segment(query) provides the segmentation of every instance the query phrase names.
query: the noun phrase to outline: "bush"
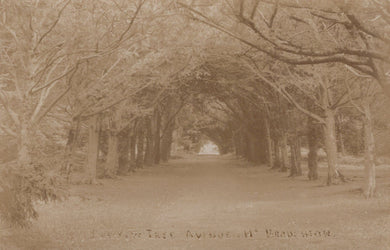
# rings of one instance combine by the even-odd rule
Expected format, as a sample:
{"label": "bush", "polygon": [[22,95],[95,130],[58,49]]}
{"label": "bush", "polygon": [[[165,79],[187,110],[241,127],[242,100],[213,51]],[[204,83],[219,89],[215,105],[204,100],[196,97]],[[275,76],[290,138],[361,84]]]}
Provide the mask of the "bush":
{"label": "bush", "polygon": [[1,220],[9,224],[24,227],[29,226],[32,219],[38,218],[38,214],[34,208],[34,203],[37,201],[42,201],[47,202],[53,200],[61,200],[64,196],[62,181],[59,176],[52,174],[41,164],[34,164],[22,167],[15,164],[10,164],[7,166],[1,168],[3,169],[0,173],[0,216]]}

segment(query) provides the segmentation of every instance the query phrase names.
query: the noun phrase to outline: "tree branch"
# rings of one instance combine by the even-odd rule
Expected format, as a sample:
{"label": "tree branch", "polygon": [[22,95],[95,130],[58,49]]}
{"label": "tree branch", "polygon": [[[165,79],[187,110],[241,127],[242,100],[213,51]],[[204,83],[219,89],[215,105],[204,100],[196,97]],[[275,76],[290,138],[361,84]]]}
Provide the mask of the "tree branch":
{"label": "tree branch", "polygon": [[35,124],[39,123],[42,118],[45,117],[48,112],[50,112],[53,107],[57,104],[59,100],[61,100],[63,96],[65,96],[66,93],[69,92],[72,86],[71,82],[75,74],[78,69],[79,64],[76,64],[72,73],[68,81],[68,87],[53,100],[47,107],[38,117],[39,118],[35,118],[35,116],[32,117],[31,122],[32,124],[36,123]]}
{"label": "tree branch", "polygon": [[71,89],[71,88],[70,84],[63,92],[59,94],[37,118],[32,122],[36,124],[39,123],[42,119],[42,118],[46,116],[47,113],[51,111],[51,110],[64,95]]}
{"label": "tree branch", "polygon": [[113,47],[115,48],[119,46],[124,38],[124,37],[132,27],[135,21],[135,20],[139,13],[143,5],[146,1],[147,0],[141,0],[137,7],[135,12],[130,22],[127,27],[122,33],[119,38],[116,42],[116,45]]}
{"label": "tree branch", "polygon": [[16,133],[9,128],[6,127],[0,124],[0,129],[6,133],[7,134],[11,136],[16,138],[18,137]]}
{"label": "tree branch", "polygon": [[61,16],[63,12],[68,5],[71,1],[72,0],[68,0],[65,4],[60,10],[57,16],[57,18],[47,31],[42,35],[33,49],[35,52],[39,45],[42,41],[54,28],[57,24],[60,19]]}
{"label": "tree branch", "polygon": [[65,73],[58,77],[54,79],[48,83],[36,89],[32,89],[31,92],[31,93],[35,93],[40,91],[41,90],[46,88],[60,80],[65,77],[72,72],[75,72],[73,71],[77,70],[78,64],[75,64],[77,65],[73,67],[65,72]]}
{"label": "tree branch", "polygon": [[273,88],[279,93],[289,102],[292,104],[299,110],[303,113],[314,119],[320,123],[325,124],[325,119],[317,115],[302,107],[284,88],[282,88],[273,82],[269,80],[261,74],[260,75],[259,69],[255,63],[256,62],[251,62],[254,64],[255,68],[246,61],[245,61],[252,71],[256,74],[259,79],[266,83]]}
{"label": "tree branch", "polygon": [[6,95],[4,91],[0,90],[0,103],[2,104],[5,109],[7,114],[17,127],[21,126],[20,125],[20,122],[18,116],[15,112],[10,109],[9,108],[8,104],[8,100],[6,100]]}
{"label": "tree branch", "polygon": [[[192,18],[198,21],[216,29],[255,49],[260,52],[264,53],[273,58],[293,65],[300,65],[321,64],[326,63],[337,62],[349,65],[359,70],[364,71],[365,74],[369,71],[361,67],[363,66],[367,66],[367,62],[358,61],[350,59],[344,56],[347,53],[356,54],[356,52],[347,50],[333,51],[320,52],[316,52],[304,50],[293,50],[286,48],[282,47],[261,33],[255,32],[273,45],[273,49],[270,49],[263,46],[257,45],[229,31],[223,27],[211,20],[211,19],[200,12],[185,4],[178,3],[183,7],[203,18],[204,20],[194,16]],[[288,56],[282,53],[277,53],[276,50],[281,50],[282,52],[286,52],[290,55]],[[255,31],[257,29],[251,25],[251,29]],[[247,22],[241,17],[241,21]],[[291,55],[297,56],[294,59]],[[380,54],[371,54],[377,56]],[[390,62],[390,59],[386,59],[386,60]]]}
{"label": "tree branch", "polygon": [[390,39],[388,39],[383,36],[379,34],[374,31],[372,31],[367,28],[361,23],[360,23],[354,15],[346,13],[346,15],[351,22],[356,28],[373,37],[377,38],[382,41],[388,44],[390,43]]}

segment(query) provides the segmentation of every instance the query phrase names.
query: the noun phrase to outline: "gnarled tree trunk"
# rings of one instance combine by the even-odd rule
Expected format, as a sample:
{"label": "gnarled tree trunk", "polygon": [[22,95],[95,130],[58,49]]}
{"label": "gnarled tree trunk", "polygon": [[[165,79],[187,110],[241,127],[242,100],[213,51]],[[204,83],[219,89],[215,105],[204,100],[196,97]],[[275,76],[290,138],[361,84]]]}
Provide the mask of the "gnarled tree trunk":
{"label": "gnarled tree trunk", "polygon": [[337,169],[337,145],[335,123],[335,115],[336,111],[331,108],[332,98],[328,90],[327,81],[323,81],[323,85],[321,85],[320,93],[321,95],[321,105],[324,110],[325,120],[325,124],[323,124],[323,131],[325,146],[325,150],[327,155],[328,171],[327,181],[327,185],[331,185],[336,177],[340,177],[341,180],[344,181],[344,177],[341,175]]}
{"label": "gnarled tree trunk", "polygon": [[327,156],[328,170],[327,185],[331,185],[333,183],[333,179],[339,177],[343,180],[343,176],[338,172],[337,167],[337,145],[335,129],[335,119],[334,110],[328,109],[326,109],[325,112],[326,117],[325,118],[325,124],[323,127],[324,132],[325,148]]}

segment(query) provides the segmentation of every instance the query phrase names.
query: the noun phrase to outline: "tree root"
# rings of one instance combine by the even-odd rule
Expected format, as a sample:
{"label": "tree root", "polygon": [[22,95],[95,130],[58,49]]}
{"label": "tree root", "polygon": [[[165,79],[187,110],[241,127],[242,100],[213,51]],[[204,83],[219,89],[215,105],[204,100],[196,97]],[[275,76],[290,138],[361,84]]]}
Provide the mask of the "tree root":
{"label": "tree root", "polygon": [[335,172],[331,179],[330,177],[329,179],[329,175],[327,179],[327,184],[328,186],[332,185],[336,185],[341,183],[345,183],[351,180],[351,179],[346,178],[339,170],[335,170]]}
{"label": "tree root", "polygon": [[341,181],[345,183],[346,181],[347,183],[347,180],[345,176],[338,170],[334,170],[336,171],[336,179],[337,177],[340,178]]}
{"label": "tree root", "polygon": [[302,176],[302,173],[291,173],[293,174],[289,174],[288,177],[297,177]]}

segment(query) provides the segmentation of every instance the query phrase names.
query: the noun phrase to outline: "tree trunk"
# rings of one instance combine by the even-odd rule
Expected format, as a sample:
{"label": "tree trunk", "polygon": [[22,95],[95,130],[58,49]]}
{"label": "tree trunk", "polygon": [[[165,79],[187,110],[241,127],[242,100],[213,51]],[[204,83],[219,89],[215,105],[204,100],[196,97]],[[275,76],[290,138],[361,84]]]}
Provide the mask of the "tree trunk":
{"label": "tree trunk", "polygon": [[321,105],[324,110],[325,118],[325,124],[323,124],[323,132],[325,144],[325,150],[327,155],[328,171],[327,181],[327,185],[331,185],[336,177],[340,177],[341,180],[344,181],[344,178],[337,169],[337,145],[335,123],[335,110],[331,109],[332,97],[329,92],[328,85],[327,87],[328,82],[323,80],[323,85],[321,85],[320,93]]}
{"label": "tree trunk", "polygon": [[89,133],[88,140],[88,145],[87,166],[87,183],[94,184],[96,183],[96,172],[98,155],[99,143],[100,121],[100,120],[97,115],[95,115],[89,119],[88,124],[88,129]]}
{"label": "tree trunk", "polygon": [[364,127],[365,149],[365,182],[364,193],[367,198],[373,197],[376,187],[376,180],[375,165],[374,156],[375,144],[373,132],[372,127],[372,121],[370,108],[369,104],[366,100],[363,105],[364,117],[363,119],[364,123]]}
{"label": "tree trunk", "polygon": [[284,132],[281,137],[280,144],[281,142],[281,166],[280,171],[285,172],[287,171],[288,154],[287,145],[287,133]]}
{"label": "tree trunk", "polygon": [[147,165],[152,165],[154,162],[154,145],[153,141],[154,138],[152,130],[152,122],[151,118],[147,118],[146,121],[146,146],[144,159],[144,163]]}
{"label": "tree trunk", "polygon": [[309,168],[308,176],[309,180],[317,180],[318,178],[318,159],[317,155],[318,149],[318,140],[319,136],[318,133],[319,131],[315,123],[315,120],[309,117],[308,120],[307,131],[308,129],[307,137],[309,150],[308,155],[308,170]]}
{"label": "tree trunk", "polygon": [[241,135],[241,130],[239,130],[234,133],[233,138],[234,145],[236,157],[238,158],[243,156],[243,151]]}
{"label": "tree trunk", "polygon": [[269,117],[267,117],[264,119],[265,127],[265,134],[267,145],[267,158],[268,164],[270,168],[273,168],[274,164],[273,157],[272,151],[273,153],[272,146],[272,141],[271,137],[270,122]]}
{"label": "tree trunk", "polygon": [[292,177],[297,175],[296,160],[296,153],[295,155],[296,148],[295,150],[296,145],[293,141],[292,139],[290,142],[290,172],[289,177]]}
{"label": "tree trunk", "polygon": [[240,138],[240,134],[241,133],[238,132],[234,133],[233,137],[234,147],[236,154],[237,158],[238,157],[242,155],[241,150]]}
{"label": "tree trunk", "polygon": [[255,144],[255,136],[248,132],[247,135],[247,141],[248,145],[247,147],[248,151],[247,155],[248,155],[247,159],[252,162],[255,162],[256,149]]}
{"label": "tree trunk", "polygon": [[301,176],[302,174],[301,162],[302,158],[301,153],[301,140],[298,136],[297,138],[297,143],[296,150],[295,154],[296,154],[297,167],[298,175]]}
{"label": "tree trunk", "polygon": [[29,151],[30,143],[30,138],[31,134],[29,132],[29,126],[27,122],[24,122],[21,118],[20,131],[18,135],[18,147],[17,162],[19,166],[27,166],[31,164],[32,158],[31,160],[31,155]]}
{"label": "tree trunk", "polygon": [[108,139],[108,144],[107,157],[105,167],[105,175],[108,177],[112,178],[117,174],[119,166],[119,156],[118,151],[119,147],[118,130],[117,122],[118,122],[120,118],[119,113],[118,111],[114,111],[114,115],[113,116],[109,118],[109,125],[107,133]]}
{"label": "tree trunk", "polygon": [[298,176],[302,175],[301,164],[301,159],[300,150],[301,152],[300,145],[300,141],[299,137],[295,135],[295,136],[292,137],[290,141],[290,154],[291,160],[290,173],[290,177],[294,176]]}
{"label": "tree trunk", "polygon": [[161,134],[160,136],[161,130],[161,116],[160,112],[158,108],[157,107],[154,111],[154,121],[155,125],[154,136],[154,163],[159,165],[161,157],[160,152],[161,151],[160,148],[161,143],[160,140]]}
{"label": "tree trunk", "polygon": [[342,131],[342,123],[341,125],[342,120],[342,116],[338,115],[336,121],[337,134],[338,140],[338,151],[344,156],[346,155],[345,150],[344,137]]}
{"label": "tree trunk", "polygon": [[175,119],[171,120],[173,121],[167,121],[171,123],[167,125],[169,126],[168,127],[162,137],[161,146],[161,159],[163,162],[167,162],[170,156],[171,146],[173,137],[173,133],[175,128]]}
{"label": "tree trunk", "polygon": [[111,129],[108,132],[108,149],[107,158],[105,166],[105,175],[112,178],[113,177],[117,174],[119,161],[118,160],[118,139],[117,132]]}
{"label": "tree trunk", "polygon": [[138,125],[137,134],[137,151],[136,164],[136,168],[141,168],[143,167],[144,157],[144,142],[145,138],[144,133],[144,126],[143,128],[144,122],[141,120]]}
{"label": "tree trunk", "polygon": [[288,125],[289,119],[289,115],[287,111],[288,107],[287,108],[287,103],[283,100],[279,100],[279,109],[278,113],[279,117],[278,118],[280,129],[281,134],[279,144],[280,142],[281,156],[281,166],[280,171],[285,172],[287,171],[288,163],[288,144],[287,146],[288,140],[288,131],[289,127]]}
{"label": "tree trunk", "polygon": [[129,154],[130,150],[130,141],[131,131],[129,127],[122,129],[118,135],[118,174],[121,175],[128,173],[130,166]]}
{"label": "tree trunk", "polygon": [[337,144],[335,130],[335,118],[334,111],[328,108],[325,111],[325,124],[323,128],[324,132],[324,136],[326,152],[327,156],[328,170],[327,185],[331,185],[333,183],[333,179],[339,177],[343,179],[343,177],[337,170]]}
{"label": "tree trunk", "polygon": [[243,129],[241,132],[241,143],[242,153],[242,157],[246,158],[244,159],[249,159],[249,146],[247,132],[246,133]]}
{"label": "tree trunk", "polygon": [[130,154],[129,167],[129,171],[134,171],[136,167],[136,157],[137,153],[136,149],[137,145],[137,126],[138,124],[137,119],[136,119],[131,127],[130,131],[131,134],[129,140],[130,138],[130,146],[129,144],[130,149],[129,150]]}
{"label": "tree trunk", "polygon": [[134,168],[136,163],[136,135],[134,134],[132,134],[130,138],[130,156],[129,169],[131,172]]}
{"label": "tree trunk", "polygon": [[340,132],[339,137],[339,141],[340,149],[339,149],[342,155],[345,156],[346,154],[344,140],[343,134]]}
{"label": "tree trunk", "polygon": [[280,141],[279,139],[275,139],[274,144],[274,152],[275,158],[274,167],[272,168],[277,169],[281,167],[281,156]]}
{"label": "tree trunk", "polygon": [[76,149],[78,137],[80,132],[80,120],[78,119],[76,120],[72,119],[72,122],[70,130],[69,130],[67,142],[65,150],[65,162],[63,166],[62,171],[66,176],[67,183],[69,180],[72,169],[73,163],[73,157]]}

